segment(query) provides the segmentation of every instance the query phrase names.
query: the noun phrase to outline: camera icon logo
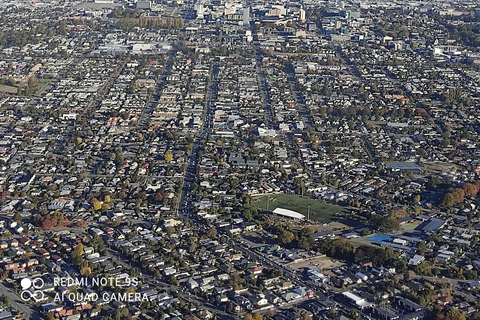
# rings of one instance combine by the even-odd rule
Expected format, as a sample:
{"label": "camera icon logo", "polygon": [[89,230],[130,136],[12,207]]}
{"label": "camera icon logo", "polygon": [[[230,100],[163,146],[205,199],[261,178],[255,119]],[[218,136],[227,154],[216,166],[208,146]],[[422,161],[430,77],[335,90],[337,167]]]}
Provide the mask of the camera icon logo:
{"label": "camera icon logo", "polygon": [[[21,292],[20,296],[23,301],[28,301],[32,300],[32,298],[36,301],[40,301],[44,299],[44,293],[40,290],[38,290],[43,288],[45,284],[43,279],[41,278],[36,278],[32,280],[28,278],[23,278],[25,279],[22,279],[20,284],[22,288],[22,292]],[[31,288],[35,289],[37,290],[32,290]]]}

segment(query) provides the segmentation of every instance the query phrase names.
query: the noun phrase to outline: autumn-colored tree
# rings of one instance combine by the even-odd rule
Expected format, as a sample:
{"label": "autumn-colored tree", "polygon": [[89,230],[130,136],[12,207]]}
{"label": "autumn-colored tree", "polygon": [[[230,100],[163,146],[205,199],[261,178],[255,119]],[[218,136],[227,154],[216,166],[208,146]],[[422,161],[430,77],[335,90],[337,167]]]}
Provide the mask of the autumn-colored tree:
{"label": "autumn-colored tree", "polygon": [[111,198],[110,195],[105,195],[104,200],[105,203],[110,203],[111,202]]}
{"label": "autumn-colored tree", "polygon": [[305,312],[302,316],[302,320],[312,320],[312,314],[309,312]]}
{"label": "autumn-colored tree", "polygon": [[471,183],[467,183],[463,185],[462,188],[464,190],[465,194],[465,196],[468,196],[475,197],[479,191],[479,189],[477,186],[477,185]]}
{"label": "autumn-colored tree", "polygon": [[395,284],[398,284],[400,280],[400,278],[396,273],[393,277],[393,280]]}
{"label": "autumn-colored tree", "polygon": [[60,226],[64,226],[70,222],[64,218],[62,213],[58,212],[59,213],[50,214],[43,216],[40,220],[40,228],[43,230],[49,230],[56,227]]}
{"label": "autumn-colored tree", "polygon": [[86,261],[82,262],[82,265],[80,269],[80,274],[83,276],[90,276],[92,271],[90,265],[89,267],[88,262],[84,262]]}
{"label": "autumn-colored tree", "polygon": [[0,196],[0,197],[2,200],[8,198],[11,194],[11,192],[7,190],[5,191],[3,191]]}
{"label": "autumn-colored tree", "polygon": [[217,229],[213,226],[209,228],[206,233],[207,236],[212,239],[216,239],[217,237]]}
{"label": "autumn-colored tree", "polygon": [[405,217],[408,215],[406,211],[399,209],[392,209],[389,214],[389,218],[392,219],[396,219],[400,218]]}
{"label": "autumn-colored tree", "polygon": [[473,183],[477,188],[480,192],[480,180],[475,180]]}
{"label": "autumn-colored tree", "polygon": [[253,320],[263,320],[263,319],[262,315],[258,313],[254,313],[252,319]]}
{"label": "autumn-colored tree", "polygon": [[455,204],[462,203],[464,200],[465,195],[465,191],[461,188],[456,188],[452,191],[453,199]]}
{"label": "autumn-colored tree", "polygon": [[168,163],[169,162],[173,160],[173,154],[171,152],[167,152],[166,154],[165,152],[165,159]]}
{"label": "autumn-colored tree", "polygon": [[83,220],[78,220],[75,224],[76,227],[81,228],[86,228],[88,224],[87,221]]}
{"label": "autumn-colored tree", "polygon": [[157,202],[161,202],[163,199],[163,194],[161,192],[157,192],[156,194],[155,192],[154,200]]}
{"label": "autumn-colored tree", "polygon": [[420,215],[422,212],[422,207],[420,206],[416,206],[414,209],[414,214],[416,215]]}
{"label": "autumn-colored tree", "polygon": [[404,278],[407,282],[408,281],[414,278],[415,276],[415,272],[410,270],[409,270],[405,272],[404,274]]}
{"label": "autumn-colored tree", "polygon": [[101,210],[102,206],[101,202],[99,201],[95,198],[93,198],[91,203],[94,210],[96,211]]}

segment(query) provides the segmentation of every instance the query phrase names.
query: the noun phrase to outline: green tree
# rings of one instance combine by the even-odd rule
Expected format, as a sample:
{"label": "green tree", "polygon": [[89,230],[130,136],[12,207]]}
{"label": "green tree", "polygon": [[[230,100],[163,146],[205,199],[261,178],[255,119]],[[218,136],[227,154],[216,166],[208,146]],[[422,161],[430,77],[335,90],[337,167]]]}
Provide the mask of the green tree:
{"label": "green tree", "polygon": [[78,243],[74,250],[72,251],[71,256],[73,264],[79,266],[82,264],[83,260],[83,252],[84,252],[82,243]]}
{"label": "green tree", "polygon": [[283,230],[280,235],[279,240],[281,244],[288,244],[292,242],[295,238],[294,234],[292,232],[285,230]]}
{"label": "green tree", "polygon": [[420,195],[416,195],[413,200],[413,204],[416,205],[419,201],[420,203]]}
{"label": "green tree", "polygon": [[443,199],[442,202],[442,206],[449,208],[453,206],[454,202],[454,198],[453,194],[449,192],[445,194]]}

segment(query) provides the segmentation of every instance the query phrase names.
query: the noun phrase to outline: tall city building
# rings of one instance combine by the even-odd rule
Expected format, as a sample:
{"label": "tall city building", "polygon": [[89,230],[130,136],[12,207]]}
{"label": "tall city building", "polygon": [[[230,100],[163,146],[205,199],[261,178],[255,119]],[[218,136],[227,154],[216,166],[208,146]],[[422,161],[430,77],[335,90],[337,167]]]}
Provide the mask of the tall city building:
{"label": "tall city building", "polygon": [[248,26],[250,23],[250,8],[248,7],[244,7],[243,12],[243,26]]}

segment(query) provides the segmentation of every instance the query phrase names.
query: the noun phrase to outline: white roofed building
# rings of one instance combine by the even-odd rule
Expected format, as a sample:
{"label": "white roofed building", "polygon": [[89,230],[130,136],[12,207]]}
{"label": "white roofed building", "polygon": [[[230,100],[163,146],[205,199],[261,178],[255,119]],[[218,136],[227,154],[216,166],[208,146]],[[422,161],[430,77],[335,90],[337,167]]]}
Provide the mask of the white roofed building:
{"label": "white roofed building", "polygon": [[280,208],[275,208],[277,209],[273,210],[273,213],[279,215],[284,216],[295,219],[304,220],[305,218],[305,216],[304,215],[294,211],[286,209]]}

